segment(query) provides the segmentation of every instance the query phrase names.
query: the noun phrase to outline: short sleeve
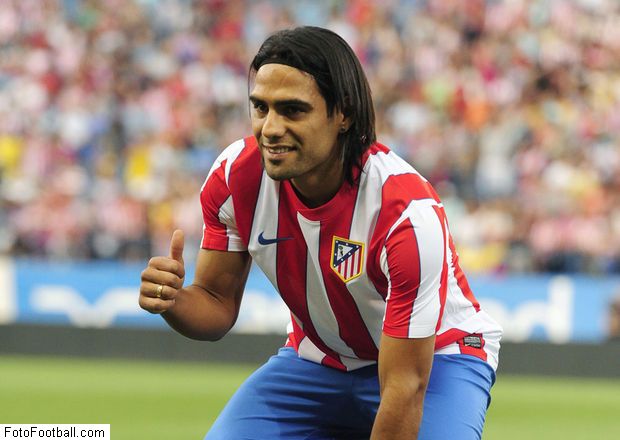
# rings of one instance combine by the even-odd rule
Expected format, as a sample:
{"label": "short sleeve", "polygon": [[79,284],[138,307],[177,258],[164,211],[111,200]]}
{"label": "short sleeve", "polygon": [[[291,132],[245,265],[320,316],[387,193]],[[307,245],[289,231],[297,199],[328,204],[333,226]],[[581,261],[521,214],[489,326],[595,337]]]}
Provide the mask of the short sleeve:
{"label": "short sleeve", "polygon": [[231,194],[226,182],[225,175],[226,160],[225,160],[214,165],[201,190],[200,197],[204,222],[201,248],[226,251],[244,251],[248,249],[241,239],[236,224],[233,202]]}
{"label": "short sleeve", "polygon": [[388,291],[383,330],[389,336],[401,338],[421,338],[433,335],[438,327],[442,305],[445,301],[447,273],[445,227],[441,209],[434,200],[413,200],[388,233],[381,259],[382,269],[388,281]]}

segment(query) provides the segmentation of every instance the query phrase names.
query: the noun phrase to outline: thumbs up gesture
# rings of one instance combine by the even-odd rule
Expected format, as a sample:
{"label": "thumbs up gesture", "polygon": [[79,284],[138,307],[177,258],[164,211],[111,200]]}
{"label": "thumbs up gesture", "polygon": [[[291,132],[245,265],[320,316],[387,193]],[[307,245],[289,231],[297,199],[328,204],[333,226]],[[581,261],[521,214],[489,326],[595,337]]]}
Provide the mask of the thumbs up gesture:
{"label": "thumbs up gesture", "polygon": [[182,230],[175,230],[171,238],[169,254],[167,257],[160,256],[151,258],[146,269],[141,273],[141,280],[139,302],[140,307],[152,313],[162,313],[174,306],[176,298],[184,283],[185,272],[183,256],[184,242],[184,234]]}

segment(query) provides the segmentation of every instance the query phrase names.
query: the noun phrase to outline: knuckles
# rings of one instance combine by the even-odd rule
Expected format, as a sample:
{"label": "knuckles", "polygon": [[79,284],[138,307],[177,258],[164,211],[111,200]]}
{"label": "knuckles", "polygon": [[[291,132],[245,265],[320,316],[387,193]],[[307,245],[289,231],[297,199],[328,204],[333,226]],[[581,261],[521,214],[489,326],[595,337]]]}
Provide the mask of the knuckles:
{"label": "knuckles", "polygon": [[163,280],[161,284],[163,284],[170,287],[176,289],[180,289],[178,288],[182,287],[182,282],[180,278],[176,275],[172,273],[166,273]]}
{"label": "knuckles", "polygon": [[141,295],[138,302],[140,307],[144,310],[153,314],[160,314],[166,311],[174,305],[174,300],[165,300],[155,299],[147,297]]}
{"label": "knuckles", "polygon": [[151,313],[155,313],[153,307],[149,305],[149,302],[147,298],[141,294],[138,301],[139,305],[142,309]]}
{"label": "knuckles", "polygon": [[141,278],[142,282],[150,282],[156,284],[164,284],[177,289],[180,289],[183,285],[185,274],[184,266],[180,262],[164,257],[154,257],[149,260],[148,266],[141,272]]}
{"label": "knuckles", "polygon": [[157,257],[152,257],[149,261],[147,267],[143,272],[143,276],[149,269],[151,269],[168,272],[172,273],[176,275],[180,278],[184,278],[185,274],[185,271],[183,263],[173,259],[166,257],[159,256]]}
{"label": "knuckles", "polygon": [[147,279],[149,275],[150,269],[150,267],[146,267],[141,273],[141,280],[143,280],[143,281]]}
{"label": "knuckles", "polygon": [[180,279],[184,278],[185,274],[185,270],[183,264],[175,260],[171,260],[170,271],[173,273]]}

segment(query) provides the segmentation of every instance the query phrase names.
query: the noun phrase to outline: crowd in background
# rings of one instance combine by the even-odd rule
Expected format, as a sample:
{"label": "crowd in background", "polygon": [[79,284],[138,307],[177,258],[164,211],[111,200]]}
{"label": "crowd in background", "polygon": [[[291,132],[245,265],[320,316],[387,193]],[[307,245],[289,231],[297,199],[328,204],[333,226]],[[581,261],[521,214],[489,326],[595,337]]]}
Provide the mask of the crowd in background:
{"label": "crowd in background", "polygon": [[154,254],[165,254],[173,227],[186,231],[188,254],[197,251],[203,229],[198,193],[214,158],[231,142],[251,133],[247,106],[248,64],[260,44],[272,31],[305,23],[328,27],[347,39],[360,58],[370,81],[376,107],[379,140],[399,153],[432,182],[442,197],[463,265],[472,272],[526,272],[530,271],[620,273],[620,3],[612,0],[441,0],[261,1],[239,0],[7,0],[0,2],[0,254],[55,259],[110,259],[143,260]]}

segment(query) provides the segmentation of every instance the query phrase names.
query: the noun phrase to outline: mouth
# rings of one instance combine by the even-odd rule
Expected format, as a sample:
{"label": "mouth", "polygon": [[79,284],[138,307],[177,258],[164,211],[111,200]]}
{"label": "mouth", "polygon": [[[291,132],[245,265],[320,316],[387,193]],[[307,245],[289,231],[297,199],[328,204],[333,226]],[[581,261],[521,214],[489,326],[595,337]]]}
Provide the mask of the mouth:
{"label": "mouth", "polygon": [[263,150],[266,152],[269,157],[274,158],[278,158],[283,156],[291,152],[295,151],[295,147],[286,146],[282,146],[278,145],[274,146],[262,145]]}

